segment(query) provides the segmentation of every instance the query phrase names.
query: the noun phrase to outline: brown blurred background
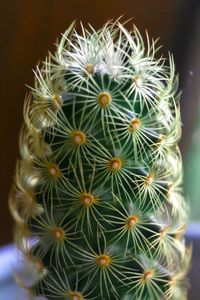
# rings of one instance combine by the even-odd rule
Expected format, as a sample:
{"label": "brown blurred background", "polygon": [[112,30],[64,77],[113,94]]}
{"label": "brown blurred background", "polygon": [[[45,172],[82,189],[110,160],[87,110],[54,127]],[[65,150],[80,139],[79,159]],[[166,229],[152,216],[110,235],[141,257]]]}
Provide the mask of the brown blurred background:
{"label": "brown blurred background", "polygon": [[[197,50],[191,52],[191,43],[195,47],[195,34],[196,22],[199,11],[199,0],[169,0],[165,1],[157,0],[68,0],[1,0],[0,7],[1,14],[0,39],[0,69],[1,75],[0,86],[0,99],[1,103],[0,116],[0,139],[1,143],[0,152],[0,246],[12,241],[13,224],[8,210],[7,201],[9,190],[12,182],[16,159],[18,155],[18,134],[22,120],[22,113],[24,97],[27,90],[25,84],[33,85],[33,75],[32,70],[39,61],[44,59],[48,49],[54,51],[54,44],[62,31],[64,32],[72,20],[82,20],[85,24],[89,22],[96,28],[109,19],[124,15],[124,19],[131,17],[141,31],[148,29],[150,36],[156,37],[160,36],[165,56],[168,50],[174,51],[178,71],[181,72],[181,85],[184,91],[182,108],[184,121],[187,125],[184,132],[182,145],[188,143],[193,122],[194,112],[197,104],[196,95],[199,83],[199,76],[195,76],[199,69],[196,63]],[[192,105],[188,114],[188,100]]]}

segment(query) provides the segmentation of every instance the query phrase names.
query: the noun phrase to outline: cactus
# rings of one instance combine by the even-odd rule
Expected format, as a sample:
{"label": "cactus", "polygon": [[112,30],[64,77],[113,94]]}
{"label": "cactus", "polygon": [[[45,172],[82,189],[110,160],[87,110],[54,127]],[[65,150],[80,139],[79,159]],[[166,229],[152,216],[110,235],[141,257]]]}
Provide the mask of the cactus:
{"label": "cactus", "polygon": [[182,193],[182,163],[178,145],[181,133],[178,85],[178,78],[171,53],[167,60],[158,56],[157,40],[151,40],[146,33],[145,42],[135,25],[130,32],[118,21],[110,22],[97,31],[91,26],[85,30],[81,23],[81,34],[77,33],[73,22],[58,42],[55,54],[50,54],[42,64],[35,69],[35,85],[27,96],[24,107],[24,123],[20,136],[20,152],[21,156],[16,169],[16,179],[10,195],[10,208],[16,223],[16,243],[22,255],[22,270],[15,269],[15,276],[18,282],[29,291],[30,299],[90,300],[94,299],[153,300],[167,299],[174,300],[187,299],[186,276],[190,258],[190,250],[185,246],[184,233],[187,220],[188,209]]}

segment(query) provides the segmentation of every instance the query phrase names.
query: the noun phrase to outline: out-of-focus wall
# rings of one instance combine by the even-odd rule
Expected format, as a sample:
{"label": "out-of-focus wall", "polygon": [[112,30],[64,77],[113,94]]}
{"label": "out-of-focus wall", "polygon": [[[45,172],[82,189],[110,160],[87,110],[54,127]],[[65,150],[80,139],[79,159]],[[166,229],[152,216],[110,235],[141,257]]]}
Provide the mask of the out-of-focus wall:
{"label": "out-of-focus wall", "polygon": [[12,182],[16,159],[18,156],[18,134],[22,120],[22,109],[25,94],[27,90],[25,84],[33,85],[33,75],[32,70],[39,61],[44,59],[48,49],[55,51],[53,44],[60,35],[65,30],[72,20],[81,20],[85,23],[90,22],[95,28],[102,25],[106,21],[111,18],[116,18],[123,14],[125,19],[133,16],[133,20],[142,31],[147,28],[151,36],[156,37],[161,36],[161,42],[166,55],[167,49],[172,50],[172,43],[178,25],[177,20],[181,8],[187,0],[170,0],[166,1],[156,0],[66,0],[1,0],[0,7],[1,14],[0,23],[0,70],[1,74],[0,85],[0,123],[0,193],[0,245],[10,242],[12,238],[13,224],[8,210],[7,203],[8,193]]}

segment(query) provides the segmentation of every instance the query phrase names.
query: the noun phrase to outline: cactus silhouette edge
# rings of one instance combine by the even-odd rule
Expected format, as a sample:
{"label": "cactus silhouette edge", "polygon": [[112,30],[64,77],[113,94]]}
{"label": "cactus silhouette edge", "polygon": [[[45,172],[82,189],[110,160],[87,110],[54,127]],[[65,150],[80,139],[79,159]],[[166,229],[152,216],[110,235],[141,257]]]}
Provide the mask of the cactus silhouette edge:
{"label": "cactus silhouette edge", "polygon": [[188,207],[183,195],[182,186],[182,163],[178,143],[181,136],[181,124],[179,103],[178,80],[172,55],[166,59],[158,55],[157,41],[149,38],[147,33],[144,41],[135,24],[130,32],[118,21],[106,23],[101,29],[95,30],[91,25],[85,30],[81,22],[81,34],[76,31],[74,21],[58,41],[55,54],[50,54],[41,65],[37,66],[35,72],[35,85],[25,99],[24,110],[24,121],[19,138],[20,158],[16,167],[15,182],[11,190],[9,202],[11,212],[16,223],[15,238],[17,246],[20,251],[22,268],[14,270],[17,283],[28,290],[31,299],[90,300],[96,299],[149,300],[187,300],[187,284],[186,275],[189,267],[191,252],[185,245],[184,234],[187,222]]}

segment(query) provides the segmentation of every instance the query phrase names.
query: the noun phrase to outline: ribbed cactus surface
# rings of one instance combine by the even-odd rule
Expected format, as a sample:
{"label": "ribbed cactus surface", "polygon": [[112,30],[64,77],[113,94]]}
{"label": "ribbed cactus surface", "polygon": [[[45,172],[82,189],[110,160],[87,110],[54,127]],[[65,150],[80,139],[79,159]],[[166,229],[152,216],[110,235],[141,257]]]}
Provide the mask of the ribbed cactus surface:
{"label": "ribbed cactus surface", "polygon": [[21,158],[17,165],[16,180],[10,195],[10,207],[17,224],[16,229],[16,242],[23,255],[23,271],[16,270],[15,274],[19,283],[29,290],[30,299],[90,300],[94,299],[152,300],[181,300],[186,299],[185,275],[188,267],[189,254],[186,249],[183,236],[187,219],[187,207],[182,194],[182,165],[180,153],[177,144],[181,135],[178,83],[172,55],[166,60],[157,54],[157,43],[146,35],[145,42],[135,26],[129,33],[123,25],[117,21],[108,23],[97,32],[90,26],[85,30],[81,24],[81,33],[77,33],[73,23],[63,35],[54,55],[50,55],[35,71],[35,86],[27,97],[24,108],[24,122],[20,137],[20,148]]}

